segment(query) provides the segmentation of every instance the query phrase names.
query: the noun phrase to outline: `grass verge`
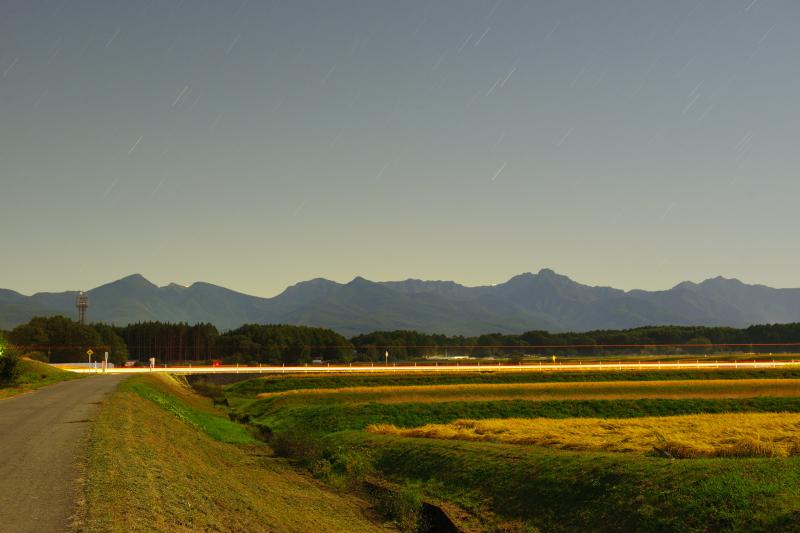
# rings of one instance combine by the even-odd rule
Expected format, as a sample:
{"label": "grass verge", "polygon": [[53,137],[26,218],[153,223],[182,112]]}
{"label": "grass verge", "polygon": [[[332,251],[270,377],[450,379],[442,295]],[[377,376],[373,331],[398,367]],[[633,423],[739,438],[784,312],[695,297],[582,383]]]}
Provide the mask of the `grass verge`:
{"label": "grass verge", "polygon": [[41,362],[26,358],[21,358],[18,363],[20,367],[20,373],[14,383],[8,386],[0,386],[0,399],[6,398],[30,391],[49,385],[63,381],[86,377],[86,375],[74,373],[57,368]]}
{"label": "grass verge", "polygon": [[346,497],[297,472],[285,461],[271,456],[270,448],[254,442],[242,427],[215,413],[211,403],[194,395],[179,382],[166,376],[137,376],[123,383],[118,392],[105,402],[90,431],[85,486],[86,497],[81,530],[87,531],[308,531],[381,531],[385,529],[365,515],[366,503],[356,498]]}

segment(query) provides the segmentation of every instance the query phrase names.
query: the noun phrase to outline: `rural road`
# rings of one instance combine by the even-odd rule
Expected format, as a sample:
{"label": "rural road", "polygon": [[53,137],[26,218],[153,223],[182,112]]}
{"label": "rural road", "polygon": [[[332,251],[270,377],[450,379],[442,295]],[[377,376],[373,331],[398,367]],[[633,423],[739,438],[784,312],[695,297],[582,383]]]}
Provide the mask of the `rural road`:
{"label": "rural road", "polygon": [[62,532],[70,529],[70,520],[76,509],[76,480],[78,476],[77,461],[82,452],[83,437],[87,434],[90,419],[97,413],[98,405],[125,378],[121,376],[98,376],[85,379],[63,382],[25,394],[0,401],[0,532]]}

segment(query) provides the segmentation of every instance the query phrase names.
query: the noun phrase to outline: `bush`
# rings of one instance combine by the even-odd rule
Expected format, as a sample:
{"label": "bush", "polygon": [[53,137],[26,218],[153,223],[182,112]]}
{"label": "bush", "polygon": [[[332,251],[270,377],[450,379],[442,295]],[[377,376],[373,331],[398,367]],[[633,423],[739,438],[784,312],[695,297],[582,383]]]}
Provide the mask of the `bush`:
{"label": "bush", "polygon": [[[362,450],[348,447],[338,447],[338,448],[324,452],[325,460],[330,465],[327,472],[320,472],[319,467],[314,473],[323,478],[341,488],[350,489],[360,487],[373,471],[370,455]],[[326,476],[319,474],[328,474]]]}
{"label": "bush", "polygon": [[19,374],[19,356],[16,349],[12,346],[7,344],[4,339],[0,336],[0,384],[7,384],[15,381]]}
{"label": "bush", "polygon": [[312,467],[318,460],[322,458],[322,447],[318,440],[311,435],[299,430],[293,430],[273,435],[269,443],[277,454],[286,457],[297,460],[308,467]]}
{"label": "bush", "polygon": [[378,510],[393,521],[401,531],[410,532],[423,531],[427,529],[422,519],[423,501],[422,491],[418,485],[407,482],[397,490],[387,490],[377,497]]}

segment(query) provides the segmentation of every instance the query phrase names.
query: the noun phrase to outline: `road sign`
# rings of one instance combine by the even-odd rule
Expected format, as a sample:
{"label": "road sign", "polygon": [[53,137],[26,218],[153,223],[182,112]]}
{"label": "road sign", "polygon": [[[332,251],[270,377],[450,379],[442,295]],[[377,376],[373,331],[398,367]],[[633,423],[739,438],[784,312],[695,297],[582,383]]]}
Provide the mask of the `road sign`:
{"label": "road sign", "polygon": [[94,354],[93,350],[89,349],[86,352],[86,354],[90,357]]}

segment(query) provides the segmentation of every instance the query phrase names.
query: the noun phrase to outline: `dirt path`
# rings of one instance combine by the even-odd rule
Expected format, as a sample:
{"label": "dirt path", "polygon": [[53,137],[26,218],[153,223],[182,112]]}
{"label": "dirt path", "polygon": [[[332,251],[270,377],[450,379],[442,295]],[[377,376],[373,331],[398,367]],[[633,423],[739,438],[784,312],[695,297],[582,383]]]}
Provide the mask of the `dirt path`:
{"label": "dirt path", "polygon": [[30,393],[0,401],[0,532],[55,532],[68,530],[70,518],[76,509],[77,458],[82,454],[81,445],[89,425],[89,421],[97,413],[97,404],[125,378],[121,376],[103,376],[59,383]]}

